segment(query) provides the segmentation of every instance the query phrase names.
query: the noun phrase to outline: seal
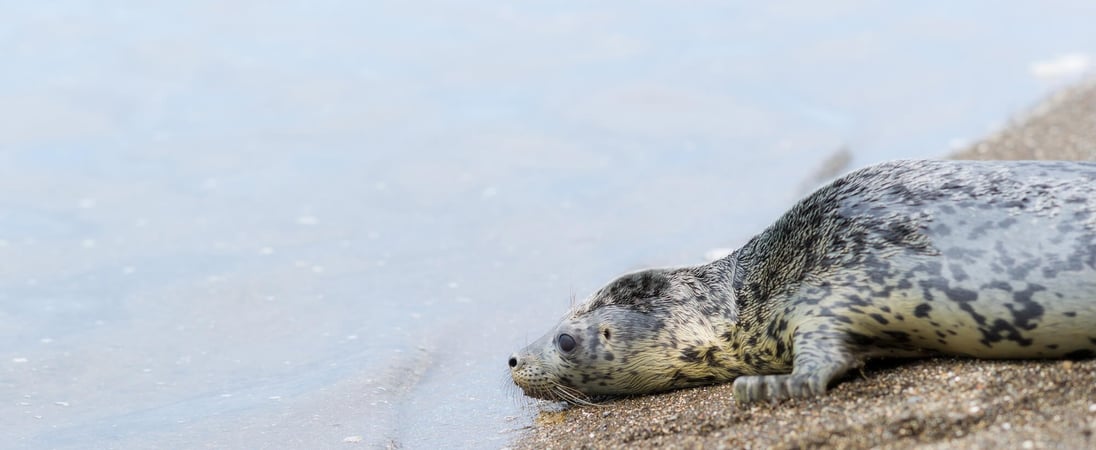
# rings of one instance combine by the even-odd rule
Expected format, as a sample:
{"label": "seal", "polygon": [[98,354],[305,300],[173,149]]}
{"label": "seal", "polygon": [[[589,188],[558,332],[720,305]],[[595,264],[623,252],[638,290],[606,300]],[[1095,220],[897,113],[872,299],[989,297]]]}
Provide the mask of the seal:
{"label": "seal", "polygon": [[1051,161],[895,161],[861,169],[839,178],[800,201],[772,225],[725,258],[697,266],[645,270],[621,276],[573,307],[552,330],[508,359],[512,380],[530,397],[587,404],[592,397],[649,393],[733,381],[734,396],[740,403],[822,395],[838,379],[870,358],[948,355],[988,359],[1085,358],[1096,357],[1096,163]]}

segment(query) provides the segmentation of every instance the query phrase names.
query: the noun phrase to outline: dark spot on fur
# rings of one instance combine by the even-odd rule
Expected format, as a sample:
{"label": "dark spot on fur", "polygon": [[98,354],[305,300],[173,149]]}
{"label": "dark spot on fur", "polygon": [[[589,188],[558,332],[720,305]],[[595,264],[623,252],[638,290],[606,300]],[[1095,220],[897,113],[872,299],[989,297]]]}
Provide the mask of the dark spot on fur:
{"label": "dark spot on fur", "polygon": [[1013,298],[1021,307],[1016,307],[1010,303],[1005,305],[1013,315],[1013,324],[1018,327],[1027,330],[1031,330],[1035,328],[1036,324],[1032,322],[1037,320],[1043,316],[1044,309],[1039,303],[1032,300],[1032,296],[1035,292],[1047,290],[1042,285],[1030,284],[1026,290],[1014,292]]}
{"label": "dark spot on fur", "polygon": [[872,302],[868,301],[857,295],[854,294],[846,296],[850,304],[860,306],[871,306]]}
{"label": "dark spot on fur", "polygon": [[880,314],[876,313],[873,313],[868,316],[870,317],[879,323],[883,325],[885,325],[889,323],[889,322],[885,317]]}
{"label": "dark spot on fur", "polygon": [[1033,345],[1033,340],[1029,338],[1024,337],[1020,330],[1013,324],[1003,319],[997,319],[992,322],[988,328],[980,328],[983,338],[981,342],[988,347],[992,347],[992,344],[1003,340],[1014,341],[1018,346],[1027,347]]}
{"label": "dark spot on fur", "polygon": [[846,334],[848,336],[850,343],[860,346],[865,346],[863,347],[871,346],[875,341],[875,339],[869,336],[851,331],[847,331]]}
{"label": "dark spot on fur", "polygon": [[704,360],[709,367],[722,367],[722,364],[717,360],[716,355],[719,351],[714,347],[708,347],[702,355]]}
{"label": "dark spot on fur", "polygon": [[1027,279],[1032,270],[1040,265],[1040,260],[1035,260],[1020,264],[1015,264],[1009,268],[1008,273],[1011,278],[1015,280],[1022,280]]}
{"label": "dark spot on fur", "polygon": [[949,264],[949,268],[952,273],[953,278],[957,281],[963,281],[969,278],[969,277],[961,265],[957,264]]}
{"label": "dark spot on fur", "polygon": [[902,343],[907,343],[911,341],[909,334],[904,332],[898,331],[889,331],[889,330],[882,333],[886,334],[897,342]]}
{"label": "dark spot on fur", "polygon": [[666,290],[670,288],[671,282],[668,273],[664,270],[649,270],[621,276],[597,292],[588,307],[589,310],[611,305],[623,306],[641,312],[648,313],[652,311],[654,301],[661,297]]}
{"label": "dark spot on fur", "polygon": [[920,303],[914,310],[914,316],[920,318],[927,318],[929,314],[933,307],[927,303]]}
{"label": "dark spot on fur", "polygon": [[970,240],[974,240],[978,239],[982,237],[986,234],[988,230],[994,227],[994,224],[991,222],[985,222],[971,228],[968,234],[967,238]]}
{"label": "dark spot on fur", "polygon": [[776,341],[776,355],[777,355],[781,356],[786,354],[787,352],[787,347],[783,339],[780,339]]}
{"label": "dark spot on fur", "polygon": [[949,288],[945,286],[945,293],[950,300],[957,302],[971,302],[978,299],[978,294],[977,292],[962,288]]}
{"label": "dark spot on fur", "polygon": [[700,353],[694,348],[687,348],[681,352],[679,359],[685,362],[694,363],[700,361]]}
{"label": "dark spot on fur", "polygon": [[839,322],[847,324],[852,324],[853,320],[849,317],[843,315],[840,315],[832,317]]}
{"label": "dark spot on fur", "polygon": [[770,321],[767,331],[770,336],[777,336],[783,334],[783,332],[787,330],[789,325],[788,321],[784,318],[780,318],[779,320]]}

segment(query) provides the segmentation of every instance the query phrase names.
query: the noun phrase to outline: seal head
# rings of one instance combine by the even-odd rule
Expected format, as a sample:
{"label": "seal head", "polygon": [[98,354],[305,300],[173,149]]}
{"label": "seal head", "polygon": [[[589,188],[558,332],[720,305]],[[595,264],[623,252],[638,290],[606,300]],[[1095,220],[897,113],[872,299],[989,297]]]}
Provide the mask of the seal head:
{"label": "seal head", "polygon": [[536,398],[583,403],[590,396],[627,394],[668,390],[713,383],[740,374],[755,372],[744,363],[717,349],[737,316],[725,261],[718,261],[712,265],[681,268],[647,270],[623,275],[592,295],[589,300],[576,306],[549,332],[511,357],[508,362],[513,380],[527,395]]}

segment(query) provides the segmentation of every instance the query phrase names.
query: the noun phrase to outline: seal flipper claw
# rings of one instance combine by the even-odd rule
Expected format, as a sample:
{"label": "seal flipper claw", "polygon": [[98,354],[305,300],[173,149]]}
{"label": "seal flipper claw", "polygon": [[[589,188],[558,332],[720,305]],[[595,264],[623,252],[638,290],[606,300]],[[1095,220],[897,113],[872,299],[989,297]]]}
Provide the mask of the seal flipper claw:
{"label": "seal flipper claw", "polygon": [[775,402],[792,398],[807,398],[824,394],[828,383],[817,376],[812,374],[792,374],[750,376],[738,377],[733,384],[735,398],[742,403],[750,403],[765,400]]}
{"label": "seal flipper claw", "polygon": [[840,332],[829,327],[826,321],[813,321],[800,326],[793,337],[794,347],[794,366],[791,374],[738,377],[734,382],[734,395],[739,402],[748,403],[764,400],[777,401],[793,398],[808,398],[825,394],[828,384],[858,364],[852,351],[848,347]]}

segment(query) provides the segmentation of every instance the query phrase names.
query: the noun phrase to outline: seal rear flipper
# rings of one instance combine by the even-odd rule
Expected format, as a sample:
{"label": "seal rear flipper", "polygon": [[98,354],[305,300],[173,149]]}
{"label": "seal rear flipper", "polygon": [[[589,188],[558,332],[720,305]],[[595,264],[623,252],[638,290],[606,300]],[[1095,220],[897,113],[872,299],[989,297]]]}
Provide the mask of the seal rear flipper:
{"label": "seal rear flipper", "polygon": [[832,381],[843,375],[850,369],[857,366],[859,362],[841,332],[835,329],[826,321],[813,321],[815,323],[800,325],[793,336],[794,366],[791,374],[748,376],[739,377],[734,382],[734,395],[740,403],[749,403],[763,400],[778,401],[790,398],[803,398],[823,395]]}

